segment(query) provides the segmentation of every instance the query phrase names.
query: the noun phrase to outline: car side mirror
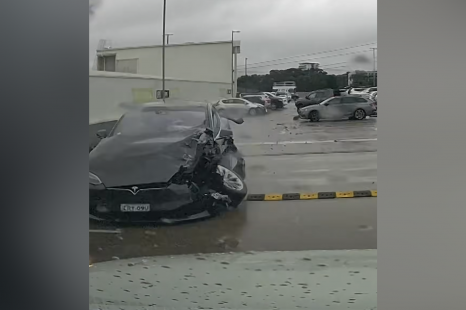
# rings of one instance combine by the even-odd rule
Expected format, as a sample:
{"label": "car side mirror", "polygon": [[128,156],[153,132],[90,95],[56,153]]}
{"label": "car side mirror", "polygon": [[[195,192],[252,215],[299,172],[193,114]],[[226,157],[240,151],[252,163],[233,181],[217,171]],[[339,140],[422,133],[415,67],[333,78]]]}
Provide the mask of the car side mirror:
{"label": "car side mirror", "polygon": [[308,99],[309,101],[310,98],[308,94],[307,96],[306,94],[305,99]]}
{"label": "car side mirror", "polygon": [[96,134],[99,139],[103,139],[107,137],[108,135],[108,134],[106,129],[100,129],[102,130],[98,130],[96,133]]}

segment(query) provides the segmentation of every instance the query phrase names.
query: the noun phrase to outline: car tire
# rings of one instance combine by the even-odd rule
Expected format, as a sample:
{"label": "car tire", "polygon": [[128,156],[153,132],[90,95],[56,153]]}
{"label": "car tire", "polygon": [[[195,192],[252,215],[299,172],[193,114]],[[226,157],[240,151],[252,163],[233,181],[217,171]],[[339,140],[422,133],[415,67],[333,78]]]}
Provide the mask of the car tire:
{"label": "car tire", "polygon": [[253,108],[251,108],[248,113],[248,114],[252,116],[256,116],[257,114],[257,109]]}
{"label": "car tire", "polygon": [[277,108],[276,104],[271,104],[271,110],[276,110]]}
{"label": "car tire", "polygon": [[321,119],[320,118],[319,112],[314,110],[309,113],[309,120],[312,122],[317,122]]}
{"label": "car tire", "polygon": [[247,186],[243,179],[234,171],[224,166],[219,165],[218,168],[221,175],[223,176],[227,173],[230,180],[230,182],[224,182],[222,186],[222,194],[228,195],[232,202],[230,207],[237,208],[242,201],[243,201],[246,196],[248,192]]}
{"label": "car tire", "polygon": [[354,112],[353,117],[356,120],[362,120],[366,119],[366,112],[362,109],[358,109]]}

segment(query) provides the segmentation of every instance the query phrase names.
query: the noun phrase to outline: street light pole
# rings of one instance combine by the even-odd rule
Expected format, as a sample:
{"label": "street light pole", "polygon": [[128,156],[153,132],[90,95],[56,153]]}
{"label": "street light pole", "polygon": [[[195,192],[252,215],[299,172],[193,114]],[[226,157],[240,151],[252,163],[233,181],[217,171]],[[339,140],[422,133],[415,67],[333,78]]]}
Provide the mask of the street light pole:
{"label": "street light pole", "polygon": [[165,98],[165,49],[166,25],[166,0],[163,0],[163,36],[162,55],[162,99],[164,102]]}
{"label": "street light pole", "polygon": [[377,48],[371,48],[373,52],[373,85],[375,88],[376,84],[376,54],[375,56]]}
{"label": "street light pole", "polygon": [[245,58],[245,76],[249,75],[247,73],[247,62],[248,58]]}

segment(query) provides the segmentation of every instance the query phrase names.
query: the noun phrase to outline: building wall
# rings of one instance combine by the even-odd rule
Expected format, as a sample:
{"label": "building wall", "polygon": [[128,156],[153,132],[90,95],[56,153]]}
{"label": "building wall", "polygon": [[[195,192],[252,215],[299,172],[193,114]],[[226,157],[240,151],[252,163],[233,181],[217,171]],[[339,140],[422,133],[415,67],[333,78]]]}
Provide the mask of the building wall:
{"label": "building wall", "polygon": [[[131,104],[131,105],[157,101],[156,96],[156,91],[162,89],[162,81],[160,77],[111,72],[91,71],[89,77],[89,123],[94,124],[118,119],[127,109],[127,107],[121,107],[122,103]],[[230,86],[230,83],[219,83],[192,81],[166,78],[166,89],[170,91],[169,101],[179,99],[181,102],[186,101],[211,102],[216,101],[220,98],[229,96],[227,92]]]}
{"label": "building wall", "polygon": [[121,103],[133,103],[140,93],[144,94],[144,90],[150,89],[152,90],[160,88],[161,80],[155,77],[131,76],[128,74],[124,74],[108,72],[91,72],[89,76],[89,123],[92,124],[118,119],[127,109],[120,107]]}
{"label": "building wall", "polygon": [[[232,47],[231,42],[222,42],[220,43],[188,44],[172,45],[166,46],[166,75],[174,78],[186,80],[231,83],[231,77]],[[116,53],[116,61],[137,59],[137,74],[161,76],[162,72],[162,46],[156,46],[154,47],[116,49],[106,50],[105,53]],[[127,68],[131,68],[135,60],[127,62]]]}
{"label": "building wall", "polygon": [[170,99],[179,99],[193,101],[198,101],[202,102],[206,101],[210,102],[220,100],[218,99],[232,96],[227,92],[231,87],[231,83],[216,83],[206,82],[192,81],[172,80],[168,79],[170,80],[166,80],[166,87],[170,92]]}

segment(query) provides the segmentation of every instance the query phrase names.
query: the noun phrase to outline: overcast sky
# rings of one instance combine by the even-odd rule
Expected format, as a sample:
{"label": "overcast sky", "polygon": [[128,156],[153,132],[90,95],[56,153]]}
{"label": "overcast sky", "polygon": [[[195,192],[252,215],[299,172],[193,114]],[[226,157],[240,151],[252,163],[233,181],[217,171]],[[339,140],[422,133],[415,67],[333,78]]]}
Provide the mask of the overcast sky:
{"label": "overcast sky", "polygon": [[[248,57],[248,73],[266,73],[272,69],[283,69],[297,66],[301,61],[315,61],[321,63],[321,67],[331,73],[342,73],[348,70],[362,69],[371,70],[373,65],[371,47],[377,47],[377,0],[190,0],[167,0],[166,32],[175,34],[170,37],[170,43],[221,41],[231,40],[231,30],[241,30],[240,34],[235,34],[235,39],[241,40],[241,53],[238,59],[239,64],[244,65],[244,58]],[[90,21],[89,46],[91,67],[99,40],[104,39],[111,41],[113,47],[162,44],[162,20],[163,0],[103,0]],[[260,62],[275,60],[264,64]],[[347,49],[359,45],[365,46]],[[244,66],[240,66],[240,75]],[[354,60],[358,55],[359,61]]]}

